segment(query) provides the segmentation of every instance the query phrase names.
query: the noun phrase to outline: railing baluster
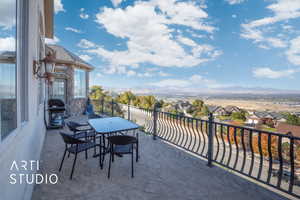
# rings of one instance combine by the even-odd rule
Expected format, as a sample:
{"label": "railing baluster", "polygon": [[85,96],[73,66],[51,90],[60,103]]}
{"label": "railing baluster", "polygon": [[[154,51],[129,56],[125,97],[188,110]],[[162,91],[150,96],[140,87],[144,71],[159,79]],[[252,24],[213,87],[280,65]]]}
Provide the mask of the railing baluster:
{"label": "railing baluster", "polygon": [[175,137],[175,133],[176,132],[172,131],[172,125],[173,119],[171,114],[169,112],[167,115],[167,126],[168,138],[171,142],[176,143]]}
{"label": "railing baluster", "polygon": [[272,173],[273,161],[272,152],[271,141],[272,143],[272,138],[271,134],[268,134],[268,151],[269,163],[268,174],[267,179],[267,183],[270,183],[270,181]]}
{"label": "railing baluster", "polygon": [[179,145],[182,146],[184,139],[184,130],[182,128],[182,121],[183,117],[181,115],[179,118],[179,122],[180,136],[181,139],[180,140]]}
{"label": "railing baluster", "polygon": [[200,120],[196,119],[196,130],[199,140],[198,141],[198,145],[196,151],[196,153],[199,153],[200,147],[202,143],[201,137],[199,131],[199,121]]}
{"label": "railing baluster", "polygon": [[212,166],[213,154],[214,142],[213,144],[214,138],[214,131],[213,127],[214,125],[213,120],[213,116],[211,112],[209,116],[208,138],[208,155],[207,153],[208,160],[208,164],[206,164],[210,167]]}
{"label": "railing baluster", "polygon": [[245,129],[242,128],[241,131],[242,149],[243,147],[243,160],[241,170],[241,172],[244,172],[244,170],[246,162],[246,152],[245,137]]}
{"label": "railing baluster", "polygon": [[200,125],[201,131],[201,132],[203,139],[204,143],[203,141],[203,146],[201,152],[202,157],[206,146],[206,141],[205,134],[203,130],[203,122],[201,119],[200,123],[201,121],[201,127]]}
{"label": "railing baluster", "polygon": [[230,137],[230,128],[231,127],[227,126],[227,138],[229,145],[229,154],[227,162],[227,166],[231,165],[230,164],[232,152],[232,147]]}
{"label": "railing baluster", "polygon": [[189,131],[188,131],[187,127],[188,121],[187,123],[188,119],[185,117],[183,117],[183,131],[184,129],[183,134],[185,137],[184,136],[185,140],[185,141],[183,146],[187,149],[189,148],[187,147],[186,146],[190,137]]}
{"label": "railing baluster", "polygon": [[248,175],[249,174],[250,177],[252,174],[254,161],[254,157],[253,144],[253,132],[254,131],[250,130],[249,137],[250,148],[251,152],[251,160],[250,167]]}
{"label": "railing baluster", "polygon": [[238,128],[234,127],[234,140],[236,148],[236,152],[234,165],[233,168],[236,169],[237,161],[238,163],[239,153],[239,147],[237,139],[237,129]]}
{"label": "railing baluster", "polygon": [[294,162],[294,139],[292,136],[290,139],[290,146],[289,148],[290,152],[289,150],[290,156],[290,166],[291,164],[290,171],[290,177],[289,184],[289,188],[288,190],[290,194],[291,192],[292,194],[293,190],[295,175],[295,171],[294,167],[295,169]]}
{"label": "railing baluster", "polygon": [[[192,141],[196,140],[195,139],[195,135],[194,137],[192,130],[191,129],[191,123],[192,123],[194,122],[189,119],[191,118],[187,118],[187,128],[190,135],[189,140],[188,149],[191,150],[192,152],[193,148],[190,149],[191,145],[192,145]],[[193,127],[193,124],[192,125]]]}
{"label": "railing baluster", "polygon": [[218,137],[217,128],[217,124],[214,123],[214,133],[216,140],[217,144],[217,148],[216,153],[214,159],[215,160],[217,160],[219,152],[219,147],[220,149],[219,145],[220,146]]}
{"label": "railing baluster", "polygon": [[221,138],[223,146],[223,150],[222,157],[220,162],[223,163],[226,151],[226,147],[224,139],[223,128],[223,124],[221,124],[220,127],[221,134]]}
{"label": "railing baluster", "polygon": [[263,155],[262,151],[261,136],[262,134],[259,130],[258,135],[258,143],[259,153],[260,157],[259,168],[257,176],[257,179],[260,179],[263,165]]}
{"label": "railing baluster", "polygon": [[[196,151],[195,151],[197,140],[199,143],[199,138],[200,140],[199,135],[200,134],[198,134],[195,129],[196,123],[197,123],[195,119],[191,119],[192,130],[194,137],[193,141],[193,145],[192,149],[194,152],[198,152]],[[197,134],[197,137],[196,135]]]}
{"label": "railing baluster", "polygon": [[282,136],[279,136],[278,141],[278,149],[279,165],[280,163],[279,167],[278,176],[277,187],[280,188],[281,186],[282,177],[283,171],[283,165],[282,150]]}

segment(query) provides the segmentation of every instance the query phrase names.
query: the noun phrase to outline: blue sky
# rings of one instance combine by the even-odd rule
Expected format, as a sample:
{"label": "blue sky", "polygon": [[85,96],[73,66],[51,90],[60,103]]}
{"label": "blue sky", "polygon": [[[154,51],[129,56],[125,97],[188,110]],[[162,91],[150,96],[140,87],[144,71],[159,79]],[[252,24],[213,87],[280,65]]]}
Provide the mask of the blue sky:
{"label": "blue sky", "polygon": [[87,0],[83,1],[55,0],[55,39],[47,42],[59,44],[72,51],[97,68],[91,75],[91,85],[102,85],[109,88],[124,88],[133,89],[198,91],[221,90],[231,88],[270,88],[288,90],[299,90],[300,76],[300,0],[162,0],[135,1],[131,0]]}

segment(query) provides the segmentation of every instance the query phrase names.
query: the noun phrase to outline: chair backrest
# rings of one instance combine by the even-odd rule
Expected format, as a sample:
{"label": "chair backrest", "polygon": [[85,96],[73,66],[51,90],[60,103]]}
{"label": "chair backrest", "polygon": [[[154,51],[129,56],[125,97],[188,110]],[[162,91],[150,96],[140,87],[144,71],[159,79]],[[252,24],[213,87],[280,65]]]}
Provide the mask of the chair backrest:
{"label": "chair backrest", "polygon": [[58,107],[65,107],[65,103],[60,99],[49,99],[48,102],[48,106],[51,107],[55,106]]}
{"label": "chair backrest", "polygon": [[112,136],[108,137],[108,139],[110,142],[111,143],[115,145],[124,145],[133,144],[137,142],[137,141],[136,137],[124,135],[119,135],[117,136]]}
{"label": "chair backrest", "polygon": [[86,143],[86,142],[75,138],[72,136],[63,132],[60,132],[60,136],[61,135],[63,139],[66,144],[79,144]]}
{"label": "chair backrest", "polygon": [[82,126],[76,122],[72,121],[68,121],[70,122],[67,122],[67,125],[70,130],[74,132],[78,131],[77,128],[77,127]]}

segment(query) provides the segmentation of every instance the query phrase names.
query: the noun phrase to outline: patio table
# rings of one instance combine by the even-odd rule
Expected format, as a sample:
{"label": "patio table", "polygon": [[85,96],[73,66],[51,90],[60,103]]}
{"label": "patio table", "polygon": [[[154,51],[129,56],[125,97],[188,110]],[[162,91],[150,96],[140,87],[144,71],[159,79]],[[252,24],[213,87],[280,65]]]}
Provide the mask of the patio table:
{"label": "patio table", "polygon": [[[140,126],[132,122],[122,118],[118,117],[109,117],[105,118],[101,118],[93,119],[88,120],[88,124],[93,128],[96,133],[100,135],[100,153],[93,156],[100,156],[100,167],[103,168],[103,165],[104,157],[107,152],[105,148],[105,137],[103,136],[107,135],[125,131],[137,130]],[[101,150],[103,146],[104,151],[102,152]],[[138,137],[138,134],[135,135]]]}

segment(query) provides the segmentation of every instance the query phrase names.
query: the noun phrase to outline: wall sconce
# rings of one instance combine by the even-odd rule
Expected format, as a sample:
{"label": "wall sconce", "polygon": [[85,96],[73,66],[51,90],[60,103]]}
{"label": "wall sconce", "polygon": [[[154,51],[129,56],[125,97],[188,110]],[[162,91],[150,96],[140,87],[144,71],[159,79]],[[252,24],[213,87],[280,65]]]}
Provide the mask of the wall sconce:
{"label": "wall sconce", "polygon": [[[52,53],[48,53],[44,59],[40,60],[34,60],[33,63],[33,73],[36,78],[43,79],[41,78],[47,79],[51,84],[54,80],[54,75],[53,75],[55,67],[55,59],[56,55],[55,51],[52,55]],[[44,71],[42,71],[42,66],[44,66]]]}

